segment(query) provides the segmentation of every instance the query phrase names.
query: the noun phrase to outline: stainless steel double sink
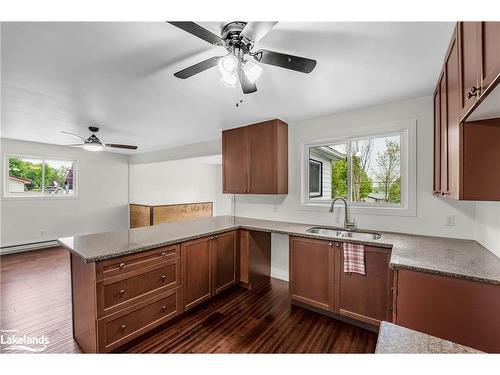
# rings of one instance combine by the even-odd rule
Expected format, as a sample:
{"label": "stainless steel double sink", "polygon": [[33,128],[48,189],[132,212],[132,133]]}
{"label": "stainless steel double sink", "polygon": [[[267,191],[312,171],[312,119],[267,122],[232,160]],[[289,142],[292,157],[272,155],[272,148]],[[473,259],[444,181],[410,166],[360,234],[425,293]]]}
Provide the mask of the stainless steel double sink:
{"label": "stainless steel double sink", "polygon": [[326,227],[315,226],[307,229],[306,232],[334,238],[350,238],[358,240],[377,240],[381,238],[381,234],[376,232],[365,231],[355,230],[348,230],[338,229]]}

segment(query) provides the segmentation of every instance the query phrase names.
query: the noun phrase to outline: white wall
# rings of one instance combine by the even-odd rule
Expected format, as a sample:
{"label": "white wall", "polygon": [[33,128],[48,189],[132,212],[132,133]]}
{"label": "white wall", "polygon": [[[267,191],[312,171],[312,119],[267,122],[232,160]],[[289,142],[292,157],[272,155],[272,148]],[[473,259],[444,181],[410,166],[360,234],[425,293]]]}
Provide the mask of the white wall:
{"label": "white wall", "polygon": [[[35,242],[53,240],[60,237],[128,228],[128,156],[124,155],[105,152],[99,153],[92,153],[76,148],[4,139],[0,139],[2,162],[0,168],[2,178],[1,189],[1,231],[0,242],[2,247]],[[62,159],[66,158],[77,161],[77,180],[78,196],[74,198],[61,198],[57,199],[43,198],[3,198],[5,153],[10,153]]]}
{"label": "white wall", "polygon": [[[474,230],[475,202],[452,202],[432,196],[433,162],[433,109],[431,96],[412,100],[400,102],[289,124],[289,194],[285,196],[277,196],[237,195],[235,201],[235,215],[242,216],[309,223],[314,224],[342,225],[343,221],[342,211],[335,215],[329,214],[327,208],[316,210],[305,209],[301,204],[300,193],[301,159],[301,139],[315,137],[318,141],[323,137],[332,138],[336,132],[342,133],[346,129],[362,129],[376,131],[377,124],[383,125],[392,122],[417,119],[417,180],[416,193],[417,205],[416,216],[401,216],[357,214],[355,216],[358,227],[380,230],[461,238],[474,238]],[[283,245],[273,249],[273,258],[281,259],[288,254],[287,242],[276,238],[275,242]],[[446,215],[455,215],[455,226],[446,226]],[[272,271],[280,274],[289,270],[281,269]]]}
{"label": "white wall", "polygon": [[164,161],[160,162],[130,165],[130,203],[153,205],[203,202],[214,202],[214,216],[229,214],[229,196],[222,195],[221,172],[221,166],[201,159],[189,159]]}
{"label": "white wall", "polygon": [[476,202],[476,222],[474,239],[495,254],[500,257],[500,202]]}

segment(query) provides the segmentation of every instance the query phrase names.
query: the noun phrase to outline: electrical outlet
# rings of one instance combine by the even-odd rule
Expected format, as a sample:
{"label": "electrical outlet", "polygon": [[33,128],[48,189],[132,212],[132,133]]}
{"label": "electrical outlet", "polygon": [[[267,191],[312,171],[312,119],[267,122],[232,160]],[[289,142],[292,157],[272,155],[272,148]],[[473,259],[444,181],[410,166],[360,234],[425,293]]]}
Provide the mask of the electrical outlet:
{"label": "electrical outlet", "polygon": [[455,216],[453,215],[447,215],[446,220],[446,226],[454,226],[455,224]]}

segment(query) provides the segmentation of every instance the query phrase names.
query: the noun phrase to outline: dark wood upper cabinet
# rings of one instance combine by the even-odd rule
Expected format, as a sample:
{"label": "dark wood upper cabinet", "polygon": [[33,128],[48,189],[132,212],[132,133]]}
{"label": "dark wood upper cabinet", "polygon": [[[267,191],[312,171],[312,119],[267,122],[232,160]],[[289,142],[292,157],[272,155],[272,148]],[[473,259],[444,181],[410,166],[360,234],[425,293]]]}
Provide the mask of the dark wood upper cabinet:
{"label": "dark wood upper cabinet", "polygon": [[239,194],[245,193],[258,194],[288,194],[288,125],[280,120],[276,119],[260,123],[223,131],[222,136],[223,171],[223,192]]}
{"label": "dark wood upper cabinet", "polygon": [[438,80],[433,99],[434,115],[434,193],[445,198],[465,200],[500,200],[500,169],[496,165],[496,161],[500,159],[500,118],[468,122],[463,122],[490,92],[500,79],[500,23],[482,22],[459,22],[454,32],[446,55],[442,72]]}
{"label": "dark wood upper cabinet", "polygon": [[250,140],[248,127],[244,127],[223,131],[222,135],[223,177],[223,193],[248,193],[250,190]]}
{"label": "dark wood upper cabinet", "polygon": [[498,82],[498,78],[500,74],[500,22],[479,22],[479,54],[481,63],[480,66],[480,80],[481,92],[484,92],[489,89],[492,84],[496,81]]}
{"label": "dark wood upper cabinet", "polygon": [[289,266],[289,288],[290,298],[295,301],[313,306],[321,309],[334,311],[334,242],[295,237],[290,237],[289,242],[290,263]]}
{"label": "dark wood upper cabinet", "polygon": [[478,45],[479,31],[478,22],[459,22],[457,26],[457,34],[459,42],[460,48],[460,90],[461,94],[460,101],[460,117],[463,118],[477,101],[480,93],[480,87],[478,82],[479,76],[480,63],[478,60]]}

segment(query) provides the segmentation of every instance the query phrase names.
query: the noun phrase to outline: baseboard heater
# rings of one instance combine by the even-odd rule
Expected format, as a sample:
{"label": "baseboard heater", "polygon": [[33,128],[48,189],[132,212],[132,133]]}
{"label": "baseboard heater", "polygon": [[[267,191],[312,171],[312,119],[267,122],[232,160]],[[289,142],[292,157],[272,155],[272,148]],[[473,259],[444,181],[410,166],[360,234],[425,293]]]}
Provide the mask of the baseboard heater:
{"label": "baseboard heater", "polygon": [[36,242],[24,244],[0,247],[0,255],[4,255],[14,253],[42,249],[46,248],[60,246],[56,240],[51,240],[47,241]]}

